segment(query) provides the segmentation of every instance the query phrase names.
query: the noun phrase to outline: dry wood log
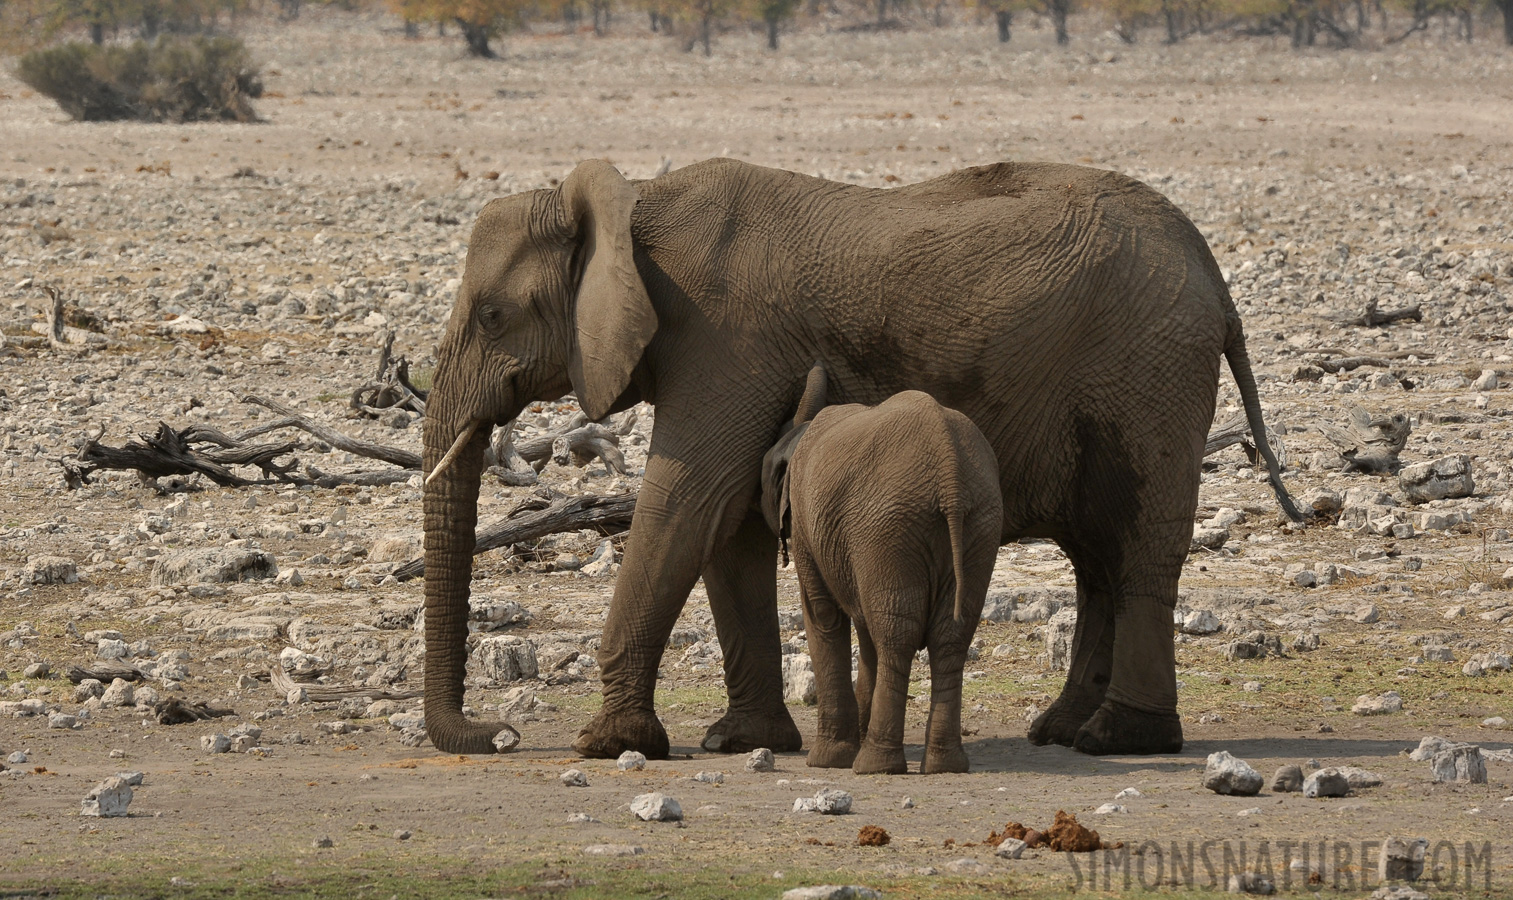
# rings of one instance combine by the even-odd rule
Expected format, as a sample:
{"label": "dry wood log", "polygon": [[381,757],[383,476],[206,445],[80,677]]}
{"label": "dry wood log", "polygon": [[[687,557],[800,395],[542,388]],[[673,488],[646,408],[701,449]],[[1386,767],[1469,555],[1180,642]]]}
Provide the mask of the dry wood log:
{"label": "dry wood log", "polygon": [[239,394],[238,399],[242,402],[261,406],[284,417],[276,424],[280,427],[296,427],[311,434],[335,448],[357,455],[380,460],[408,469],[420,470],[421,466],[421,455],[403,449],[388,447],[345,435],[331,428],[311,421],[279,403],[251,394]]}
{"label": "dry wood log", "polygon": [[502,483],[512,486],[529,486],[538,483],[538,473],[518,452],[514,443],[514,433],[517,420],[513,419],[503,425],[496,427],[491,437],[489,447],[486,452],[486,473],[496,476]]}
{"label": "dry wood log", "polygon": [[[557,500],[545,508],[526,509],[519,507],[507,518],[478,531],[474,552],[476,556],[493,549],[558,533],[592,528],[608,535],[628,528],[634,513],[637,493],[602,496],[587,495]],[[400,566],[392,574],[401,581],[424,575],[424,558],[420,557]]]}
{"label": "dry wood log", "polygon": [[1395,473],[1400,467],[1399,455],[1411,433],[1411,424],[1404,415],[1374,416],[1361,407],[1357,406],[1351,409],[1345,429],[1322,422],[1316,427],[1335,447],[1346,464],[1345,471],[1356,470],[1369,473]]}
{"label": "dry wood log", "polygon": [[172,698],[155,704],[154,713],[159,724],[166,725],[185,724],[217,718],[232,716],[236,714],[234,710],[214,708],[205,702],[187,702],[177,698]]}
{"label": "dry wood log", "polygon": [[43,334],[51,347],[76,351],[90,344],[105,344],[107,340],[104,335],[82,328],[71,326],[66,323],[65,306],[61,292],[49,285],[44,285],[40,288],[49,296],[50,302],[45,310],[47,317],[46,324],[34,324],[33,330]]}
{"label": "dry wood log", "polygon": [[424,416],[425,410],[425,393],[417,390],[409,381],[408,372],[409,361],[404,357],[393,357],[392,350],[396,332],[390,330],[385,333],[374,378],[354,391],[349,402],[350,408],[375,418],[391,408],[408,408]]}
{"label": "dry wood log", "polygon": [[[1242,412],[1229,420],[1213,428],[1207,436],[1204,454],[1205,458],[1236,444],[1240,444],[1252,464],[1256,464],[1260,459],[1249,425],[1246,415]],[[1280,436],[1267,427],[1267,439],[1281,467],[1286,468],[1286,448]]]}
{"label": "dry wood log", "polygon": [[373,701],[410,699],[423,696],[423,689],[400,691],[393,691],[357,685],[334,685],[296,681],[287,674],[280,665],[274,665],[269,673],[269,680],[274,689],[283,695],[300,688],[304,689],[309,700],[313,702],[331,702],[365,696]]}
{"label": "dry wood log", "polygon": [[[105,432],[103,424],[99,433],[85,440],[75,458],[59,460],[67,484],[71,490],[90,483],[89,476],[98,470],[136,470],[145,481],[167,476],[202,474],[221,486],[239,487],[280,482],[297,483],[300,479],[290,474],[296,463],[280,465],[276,459],[292,452],[296,445],[292,442],[241,446],[208,426],[195,425],[178,432],[165,423],[160,423],[157,432],[151,436],[140,434],[141,442],[132,440],[117,449],[99,443]],[[269,477],[261,480],[245,479],[229,470],[230,465],[250,465],[258,467]],[[196,443],[219,444],[223,449],[204,450],[191,446]]]}
{"label": "dry wood log", "polygon": [[1364,356],[1353,356],[1334,359],[1318,358],[1311,360],[1309,364],[1317,367],[1331,374],[1343,371],[1351,371],[1364,366],[1370,366],[1384,368],[1389,368],[1393,365],[1392,361],[1384,357]]}
{"label": "dry wood log", "polygon": [[72,683],[78,684],[87,679],[94,679],[107,684],[117,678],[127,681],[139,681],[143,677],[140,671],[133,665],[118,661],[102,660],[92,663],[87,667],[75,665],[68,668],[67,677]]}
{"label": "dry wood log", "polygon": [[1341,318],[1342,324],[1365,327],[1374,327],[1406,320],[1422,321],[1421,307],[1417,304],[1394,310],[1378,311],[1378,300],[1374,298],[1367,301],[1363,312],[1360,316]]}
{"label": "dry wood log", "polygon": [[609,470],[623,475],[626,471],[625,460],[618,448],[618,437],[612,429],[597,423],[588,423],[573,427],[565,433],[533,437],[517,443],[516,448],[520,456],[539,470],[549,459],[563,465],[576,459],[600,458]]}
{"label": "dry wood log", "polygon": [[351,473],[325,473],[313,466],[306,464],[306,471],[312,484],[322,488],[333,488],[344,485],[369,486],[384,486],[408,481],[416,475],[415,471],[403,469]]}

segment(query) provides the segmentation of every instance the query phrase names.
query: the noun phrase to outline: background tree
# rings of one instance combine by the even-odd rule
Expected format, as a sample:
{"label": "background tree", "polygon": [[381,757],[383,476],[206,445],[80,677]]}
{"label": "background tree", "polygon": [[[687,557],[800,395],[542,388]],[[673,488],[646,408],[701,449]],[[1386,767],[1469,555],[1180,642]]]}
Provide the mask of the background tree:
{"label": "background tree", "polygon": [[791,18],[797,13],[802,0],[754,0],[754,12],[765,24],[768,49],[776,51],[779,47],[779,29],[782,22]]}

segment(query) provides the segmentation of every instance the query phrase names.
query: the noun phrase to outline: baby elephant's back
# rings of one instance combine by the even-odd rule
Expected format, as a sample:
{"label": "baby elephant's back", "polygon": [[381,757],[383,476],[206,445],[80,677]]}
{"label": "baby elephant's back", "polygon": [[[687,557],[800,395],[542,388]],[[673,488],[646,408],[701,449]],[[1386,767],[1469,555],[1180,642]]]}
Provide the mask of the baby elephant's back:
{"label": "baby elephant's back", "polygon": [[1003,516],[996,456],[986,439],[966,415],[944,407],[924,392],[908,391],[894,395],[877,406],[845,405],[826,407],[814,419],[791,476],[796,505],[800,496],[822,507],[813,511],[833,525],[842,516],[865,528],[873,541],[887,539],[889,535],[917,535],[918,528],[939,521],[939,514],[956,512],[972,531],[991,526],[994,547]]}

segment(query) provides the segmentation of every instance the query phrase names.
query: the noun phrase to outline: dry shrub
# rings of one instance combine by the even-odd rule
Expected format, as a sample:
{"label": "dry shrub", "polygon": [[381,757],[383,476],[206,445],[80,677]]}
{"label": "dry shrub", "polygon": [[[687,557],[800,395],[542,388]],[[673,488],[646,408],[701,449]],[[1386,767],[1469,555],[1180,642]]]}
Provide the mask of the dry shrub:
{"label": "dry shrub", "polygon": [[23,82],[57,102],[71,117],[82,122],[131,119],[157,122],[222,121],[250,122],[258,120],[251,100],[261,95],[263,85],[242,41],[227,37],[164,37],[152,43],[137,42],[130,45],[101,47],[83,43],[71,43],[28,53],[20,59],[16,74]]}

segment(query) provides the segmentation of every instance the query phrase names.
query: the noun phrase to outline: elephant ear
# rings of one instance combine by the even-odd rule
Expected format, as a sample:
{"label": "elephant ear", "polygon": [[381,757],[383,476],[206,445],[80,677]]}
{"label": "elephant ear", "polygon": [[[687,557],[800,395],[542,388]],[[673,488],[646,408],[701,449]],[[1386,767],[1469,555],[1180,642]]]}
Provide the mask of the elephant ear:
{"label": "elephant ear", "polygon": [[575,340],[568,371],[583,410],[592,421],[603,417],[630,382],[630,377],[657,328],[657,318],[635,264],[631,228],[631,216],[638,192],[613,166],[602,160],[589,160],[579,164],[564,181],[560,189],[564,211],[581,244],[581,276],[575,302]]}
{"label": "elephant ear", "polygon": [[791,522],[789,480],[789,467],[800,441],[808,427],[807,423],[793,428],[784,433],[764,457],[762,469],[762,487],[761,504],[763,515],[773,533],[781,539],[782,563],[785,567],[788,561],[787,540],[791,533]]}

